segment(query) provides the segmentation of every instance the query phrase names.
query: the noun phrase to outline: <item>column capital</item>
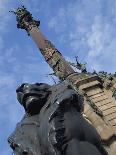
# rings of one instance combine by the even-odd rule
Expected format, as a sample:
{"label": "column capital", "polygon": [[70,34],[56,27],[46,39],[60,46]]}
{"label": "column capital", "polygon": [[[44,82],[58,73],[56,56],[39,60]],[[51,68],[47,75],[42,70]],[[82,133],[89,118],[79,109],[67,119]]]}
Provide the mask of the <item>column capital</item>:
{"label": "column capital", "polygon": [[29,33],[33,26],[34,27],[39,27],[40,23],[39,19],[38,21],[33,19],[32,15],[24,6],[20,6],[22,7],[18,7],[15,11],[9,11],[12,12],[16,15],[17,24],[17,28],[25,29],[27,32],[29,36],[30,34]]}

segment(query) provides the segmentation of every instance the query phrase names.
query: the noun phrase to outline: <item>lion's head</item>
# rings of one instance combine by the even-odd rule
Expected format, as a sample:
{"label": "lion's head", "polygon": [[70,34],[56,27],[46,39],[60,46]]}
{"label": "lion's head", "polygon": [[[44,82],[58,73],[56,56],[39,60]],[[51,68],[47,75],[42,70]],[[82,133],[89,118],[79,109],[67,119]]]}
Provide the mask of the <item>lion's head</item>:
{"label": "lion's head", "polygon": [[47,84],[43,83],[34,83],[36,84],[23,83],[23,84],[19,86],[16,90],[17,96],[17,98],[21,105],[23,105],[24,108],[26,112],[32,115],[37,114],[38,114],[40,110],[43,106],[47,100],[49,95],[50,95],[51,91],[50,90],[51,86]]}

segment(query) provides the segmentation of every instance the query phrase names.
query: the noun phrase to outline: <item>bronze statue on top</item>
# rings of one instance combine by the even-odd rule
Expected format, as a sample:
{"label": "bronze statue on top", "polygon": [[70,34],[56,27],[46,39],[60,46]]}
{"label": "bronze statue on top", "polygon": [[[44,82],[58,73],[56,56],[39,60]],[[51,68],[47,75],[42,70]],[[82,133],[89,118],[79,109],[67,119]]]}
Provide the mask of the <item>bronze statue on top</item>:
{"label": "bronze statue on top", "polygon": [[[47,92],[43,97],[41,93],[41,89],[40,84],[25,84],[17,89],[17,93],[19,102],[25,107],[26,115],[23,119],[19,124],[12,135],[10,136],[9,141],[13,149],[15,154],[19,154],[40,155],[38,154],[45,155],[88,155],[92,154],[99,155],[107,155],[106,151],[111,155],[115,155],[116,149],[116,121],[115,123],[116,115],[116,102],[115,98],[112,94],[111,87],[116,88],[115,76],[113,77],[112,84],[107,90],[103,84],[103,80],[99,75],[87,72],[86,69],[80,73],[75,72],[67,61],[63,57],[62,55],[48,39],[39,31],[38,27],[40,22],[35,21],[30,13],[26,10],[27,9],[23,7],[17,9],[15,13],[17,17],[18,27],[26,30],[30,36],[34,39],[42,54],[47,62],[53,70],[56,76],[64,82],[54,86],[47,86]],[[46,86],[46,83],[41,85]]]}

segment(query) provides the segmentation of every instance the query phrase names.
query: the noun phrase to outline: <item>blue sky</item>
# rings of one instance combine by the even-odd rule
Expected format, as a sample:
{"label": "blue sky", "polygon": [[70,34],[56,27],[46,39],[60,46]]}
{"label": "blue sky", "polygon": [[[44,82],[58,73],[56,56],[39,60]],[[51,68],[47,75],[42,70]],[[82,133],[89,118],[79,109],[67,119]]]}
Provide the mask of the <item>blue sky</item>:
{"label": "blue sky", "polygon": [[94,69],[98,71],[102,70],[114,73],[116,70],[116,0],[69,0],[71,1],[63,0],[8,0],[0,0],[0,131],[0,155],[11,155],[11,150],[7,143],[7,138],[14,128],[16,124],[22,117],[24,113],[23,109],[17,101],[15,91],[18,85],[24,82],[28,82],[32,83],[37,82],[45,82],[53,84],[53,80],[47,75],[52,72],[40,53],[35,44],[30,37],[28,37],[25,31],[16,28],[16,23],[15,16],[9,13],[8,11],[14,9],[23,4],[30,10],[35,18],[41,21],[40,29],[55,45],[62,53],[66,59],[74,62],[74,57],[78,55],[81,62],[87,62],[87,68],[92,71]]}

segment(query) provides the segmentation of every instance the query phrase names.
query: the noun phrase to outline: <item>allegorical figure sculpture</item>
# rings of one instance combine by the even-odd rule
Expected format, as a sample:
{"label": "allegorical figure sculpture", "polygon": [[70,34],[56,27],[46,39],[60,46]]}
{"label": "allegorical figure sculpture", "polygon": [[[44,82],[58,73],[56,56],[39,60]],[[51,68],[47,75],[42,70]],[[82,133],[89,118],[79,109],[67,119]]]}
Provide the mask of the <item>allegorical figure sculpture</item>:
{"label": "allegorical figure sculpture", "polygon": [[47,84],[42,83],[30,84],[22,84],[16,91],[18,100],[24,108],[26,113],[20,123],[18,123],[16,128],[9,138],[8,140],[14,152],[14,155],[88,155],[92,154],[97,155],[107,155],[102,146],[100,137],[97,132],[92,126],[92,125],[85,120],[82,115],[83,109],[83,98],[82,94],[76,92],[72,88],[65,80],[64,82],[51,86]]}

